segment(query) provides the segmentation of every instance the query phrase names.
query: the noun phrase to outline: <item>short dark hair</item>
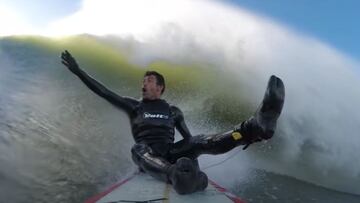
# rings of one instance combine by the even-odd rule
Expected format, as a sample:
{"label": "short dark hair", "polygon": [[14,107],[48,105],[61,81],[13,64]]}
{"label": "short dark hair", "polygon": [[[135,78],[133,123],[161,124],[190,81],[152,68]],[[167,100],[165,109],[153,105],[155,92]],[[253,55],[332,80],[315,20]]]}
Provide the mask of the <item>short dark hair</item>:
{"label": "short dark hair", "polygon": [[161,93],[162,95],[165,90],[165,80],[163,76],[164,75],[162,75],[159,73],[155,71],[146,71],[144,75],[144,77],[153,75],[154,77],[155,75],[156,80],[156,84],[160,86],[163,86],[163,88]]}

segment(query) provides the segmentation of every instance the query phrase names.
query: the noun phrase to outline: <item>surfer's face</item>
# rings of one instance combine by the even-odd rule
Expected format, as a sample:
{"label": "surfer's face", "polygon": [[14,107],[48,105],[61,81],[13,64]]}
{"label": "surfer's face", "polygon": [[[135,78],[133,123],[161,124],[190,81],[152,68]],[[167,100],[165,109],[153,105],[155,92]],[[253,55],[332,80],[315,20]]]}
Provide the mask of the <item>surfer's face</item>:
{"label": "surfer's face", "polygon": [[158,99],[161,97],[161,93],[163,88],[163,86],[157,84],[157,80],[155,76],[154,75],[144,76],[142,87],[142,95],[143,99],[149,99],[151,100]]}

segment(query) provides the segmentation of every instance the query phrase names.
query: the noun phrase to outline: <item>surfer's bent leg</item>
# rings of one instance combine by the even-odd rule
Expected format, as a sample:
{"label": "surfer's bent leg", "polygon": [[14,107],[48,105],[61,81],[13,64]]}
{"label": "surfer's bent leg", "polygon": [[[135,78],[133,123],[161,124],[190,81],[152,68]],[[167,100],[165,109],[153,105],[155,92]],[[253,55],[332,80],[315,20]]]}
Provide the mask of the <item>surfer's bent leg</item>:
{"label": "surfer's bent leg", "polygon": [[170,152],[172,158],[176,159],[180,157],[188,157],[195,160],[200,154],[221,154],[227,152],[240,145],[245,145],[244,149],[248,147],[251,144],[265,139],[269,139],[273,136],[276,126],[277,120],[280,115],[284,103],[285,93],[284,85],[281,79],[275,76],[271,76],[262,102],[254,115],[237,126],[234,129],[227,132],[211,135],[200,135],[194,136],[187,140],[182,140],[174,144]]}
{"label": "surfer's bent leg", "polygon": [[192,160],[188,158],[181,158],[177,160],[174,164],[170,164],[168,161],[161,157],[152,154],[152,149],[148,146],[144,144],[135,144],[132,148],[132,158],[137,165],[144,171],[154,177],[165,182],[168,182],[172,184],[177,193],[182,194],[187,194],[195,192],[200,190],[204,190],[207,186],[208,182],[207,177],[204,173],[199,170],[199,167],[195,160]]}
{"label": "surfer's bent leg", "polygon": [[154,177],[163,181],[168,182],[168,175],[170,170],[171,164],[163,158],[156,156],[152,154],[152,149],[148,146],[145,144],[135,144],[131,149],[133,161],[144,171]]}

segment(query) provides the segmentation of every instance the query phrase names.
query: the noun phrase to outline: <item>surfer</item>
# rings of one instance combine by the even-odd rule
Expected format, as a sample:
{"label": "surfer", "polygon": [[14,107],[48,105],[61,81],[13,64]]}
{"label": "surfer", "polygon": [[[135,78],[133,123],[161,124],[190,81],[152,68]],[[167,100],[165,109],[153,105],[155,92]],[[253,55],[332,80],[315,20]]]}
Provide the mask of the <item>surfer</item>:
{"label": "surfer", "polygon": [[[140,169],[158,179],[171,183],[178,194],[187,194],[203,190],[207,187],[208,181],[206,174],[200,170],[197,159],[201,154],[221,154],[227,152],[236,147],[242,145],[246,148],[252,143],[269,139],[273,136],[276,126],[277,119],[280,115],[283,106],[285,94],[284,84],[281,79],[275,76],[270,77],[263,100],[253,116],[236,126],[231,130],[227,132],[210,135],[200,135],[192,136],[185,122],[182,111],[177,107],[160,98],[165,90],[165,81],[163,76],[157,72],[153,71],[147,71],[144,76],[142,84],[142,99],[138,100],[130,97],[121,96],[108,89],[90,76],[79,67],[76,61],[68,51],[64,51],[61,55],[62,63],[86,85],[91,90],[115,106],[125,111],[128,115],[130,119],[132,133],[135,143],[131,150],[133,161],[138,165]],[[175,127],[184,139],[174,143]]]}

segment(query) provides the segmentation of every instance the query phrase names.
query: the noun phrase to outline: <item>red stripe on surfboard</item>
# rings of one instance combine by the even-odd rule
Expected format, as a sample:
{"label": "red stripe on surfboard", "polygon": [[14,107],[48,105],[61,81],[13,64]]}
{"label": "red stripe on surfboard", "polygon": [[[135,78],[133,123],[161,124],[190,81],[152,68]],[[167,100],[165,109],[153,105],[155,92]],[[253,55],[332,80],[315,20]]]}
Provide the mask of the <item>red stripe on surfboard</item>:
{"label": "red stripe on surfboard", "polygon": [[244,203],[246,202],[242,200],[238,197],[230,192],[224,188],[220,186],[213,181],[209,179],[209,183],[215,187],[218,191],[223,193],[230,199],[235,203]]}
{"label": "red stripe on surfboard", "polygon": [[134,174],[127,178],[113,185],[104,191],[86,200],[84,203],[96,203],[96,201],[100,200],[100,199],[108,194],[117,188],[124,184],[135,176],[138,173],[134,173]]}

